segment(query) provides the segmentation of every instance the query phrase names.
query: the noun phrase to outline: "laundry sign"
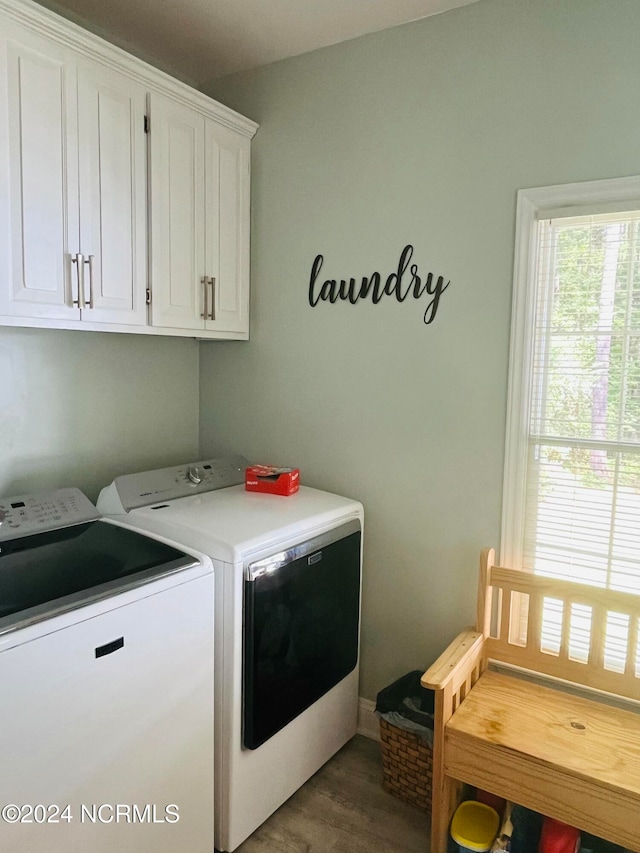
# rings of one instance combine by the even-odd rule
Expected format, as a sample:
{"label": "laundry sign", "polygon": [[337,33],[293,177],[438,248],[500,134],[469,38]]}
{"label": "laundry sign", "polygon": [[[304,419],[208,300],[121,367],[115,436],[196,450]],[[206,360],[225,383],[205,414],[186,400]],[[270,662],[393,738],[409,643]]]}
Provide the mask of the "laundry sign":
{"label": "laundry sign", "polygon": [[311,307],[315,307],[321,302],[335,303],[339,301],[344,301],[355,304],[362,299],[370,299],[373,304],[379,304],[384,297],[394,298],[400,303],[408,299],[419,300],[424,307],[423,322],[429,326],[435,319],[442,295],[452,282],[446,281],[442,275],[436,276],[433,272],[421,273],[416,263],[410,263],[415,249],[408,243],[401,252],[395,269],[386,275],[377,271],[359,278],[329,278],[322,280],[321,272],[324,264],[324,257],[321,253],[316,256],[311,269],[308,298]]}

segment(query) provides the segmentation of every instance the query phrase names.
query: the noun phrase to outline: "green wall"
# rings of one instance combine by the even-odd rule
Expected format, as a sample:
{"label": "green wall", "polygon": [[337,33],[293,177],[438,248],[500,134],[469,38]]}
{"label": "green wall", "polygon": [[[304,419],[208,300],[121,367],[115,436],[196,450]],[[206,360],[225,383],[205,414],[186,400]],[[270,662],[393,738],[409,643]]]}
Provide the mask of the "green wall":
{"label": "green wall", "polygon": [[198,343],[192,340],[122,334],[0,327],[0,439],[0,495],[6,496],[64,486],[78,486],[94,501],[101,487],[120,474],[180,463],[198,457]]}
{"label": "green wall", "polygon": [[[303,483],[358,497],[366,508],[361,694],[368,698],[405,670],[426,666],[461,628],[473,621],[478,554],[483,544],[499,545],[516,191],[520,188],[640,173],[640,113],[638,109],[640,2],[631,0],[482,0],[470,6],[219,81],[209,93],[261,123],[253,148],[252,237],[252,335],[250,343],[200,344],[201,453],[239,451],[256,461],[300,465]],[[308,304],[308,276],[317,253],[325,256],[320,280],[394,272],[403,246],[411,243],[421,274],[431,271],[450,281],[433,324],[423,324],[424,300]]]}

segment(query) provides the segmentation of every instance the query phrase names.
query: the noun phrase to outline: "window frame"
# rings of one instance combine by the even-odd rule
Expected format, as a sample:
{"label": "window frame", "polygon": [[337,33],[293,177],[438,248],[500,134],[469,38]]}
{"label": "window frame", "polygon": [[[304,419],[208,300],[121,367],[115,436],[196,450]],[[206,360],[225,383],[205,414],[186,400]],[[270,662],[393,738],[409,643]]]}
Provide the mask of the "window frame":
{"label": "window frame", "polygon": [[525,522],[525,500],[530,417],[532,401],[532,368],[534,319],[538,276],[538,234],[540,221],[560,216],[574,216],[602,212],[604,208],[621,209],[640,209],[640,176],[625,177],[519,190],[517,196],[513,284],[503,489],[500,564],[507,566],[522,566]]}

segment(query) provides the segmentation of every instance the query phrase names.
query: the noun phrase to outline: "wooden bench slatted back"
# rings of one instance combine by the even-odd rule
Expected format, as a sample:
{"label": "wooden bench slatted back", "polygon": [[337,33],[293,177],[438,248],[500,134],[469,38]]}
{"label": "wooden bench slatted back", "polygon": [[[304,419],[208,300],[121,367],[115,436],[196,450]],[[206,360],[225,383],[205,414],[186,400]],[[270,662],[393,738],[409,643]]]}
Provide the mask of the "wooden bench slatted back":
{"label": "wooden bench slatted back", "polygon": [[[479,598],[483,605],[482,622],[478,627],[485,637],[485,654],[487,658],[585,687],[633,700],[640,700],[640,682],[638,662],[638,625],[640,609],[640,597],[635,594],[591,586],[495,566],[493,549],[485,549],[482,559],[480,585],[485,591]],[[499,600],[495,635],[490,628],[493,600],[497,594]]]}

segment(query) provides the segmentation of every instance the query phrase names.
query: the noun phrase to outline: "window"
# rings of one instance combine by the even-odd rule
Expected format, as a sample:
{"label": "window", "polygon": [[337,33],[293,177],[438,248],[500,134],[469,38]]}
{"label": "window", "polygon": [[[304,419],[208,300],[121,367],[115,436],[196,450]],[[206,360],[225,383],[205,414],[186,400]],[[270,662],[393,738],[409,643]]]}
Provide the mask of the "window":
{"label": "window", "polygon": [[[501,562],[542,574],[640,594],[640,177],[520,191],[518,200],[507,436],[504,488]],[[553,602],[549,602],[545,619],[553,624]],[[616,628],[612,625],[611,639],[614,657]],[[576,632],[580,632],[580,615],[576,615]]]}

